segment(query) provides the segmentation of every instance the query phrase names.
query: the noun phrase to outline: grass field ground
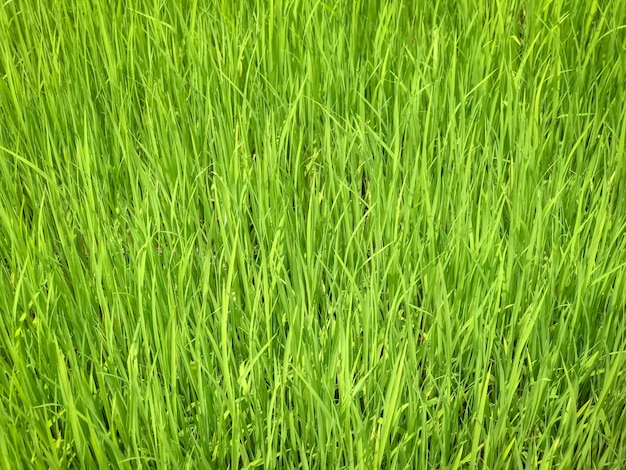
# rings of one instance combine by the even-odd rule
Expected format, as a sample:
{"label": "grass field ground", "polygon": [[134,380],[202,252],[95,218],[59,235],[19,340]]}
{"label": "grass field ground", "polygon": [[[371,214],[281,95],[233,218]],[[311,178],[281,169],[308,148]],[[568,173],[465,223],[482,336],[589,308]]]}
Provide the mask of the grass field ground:
{"label": "grass field ground", "polygon": [[6,0],[0,10],[0,468],[421,468],[626,468],[626,1],[499,1],[202,1]]}

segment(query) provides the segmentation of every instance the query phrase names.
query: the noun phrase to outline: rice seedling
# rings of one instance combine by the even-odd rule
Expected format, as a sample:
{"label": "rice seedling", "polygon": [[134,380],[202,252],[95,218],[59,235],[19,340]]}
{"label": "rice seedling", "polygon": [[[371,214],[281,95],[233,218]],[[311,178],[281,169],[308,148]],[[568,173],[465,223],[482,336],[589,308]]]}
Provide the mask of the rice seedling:
{"label": "rice seedling", "polygon": [[465,1],[197,1],[7,0],[0,10],[0,468],[456,468],[626,468],[626,389],[626,5],[625,1]]}

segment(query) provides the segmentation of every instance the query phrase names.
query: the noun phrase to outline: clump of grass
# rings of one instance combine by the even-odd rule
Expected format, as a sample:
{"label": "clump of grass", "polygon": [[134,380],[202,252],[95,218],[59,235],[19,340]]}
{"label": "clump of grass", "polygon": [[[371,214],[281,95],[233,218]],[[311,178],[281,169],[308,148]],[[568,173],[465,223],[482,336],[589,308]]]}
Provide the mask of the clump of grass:
{"label": "clump of grass", "polygon": [[623,1],[405,2],[258,2],[12,1],[0,11],[0,467],[245,468],[624,468],[626,416],[626,153],[626,5]]}

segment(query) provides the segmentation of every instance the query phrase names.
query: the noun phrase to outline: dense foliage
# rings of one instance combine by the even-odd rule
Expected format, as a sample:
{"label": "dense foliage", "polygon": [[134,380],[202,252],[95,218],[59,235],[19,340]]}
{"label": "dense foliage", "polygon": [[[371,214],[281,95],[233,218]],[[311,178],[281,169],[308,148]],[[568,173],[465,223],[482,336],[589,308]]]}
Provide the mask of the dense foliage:
{"label": "dense foliage", "polygon": [[0,9],[0,467],[243,468],[626,468],[626,152],[626,3],[622,1],[368,1],[201,1],[7,0]]}

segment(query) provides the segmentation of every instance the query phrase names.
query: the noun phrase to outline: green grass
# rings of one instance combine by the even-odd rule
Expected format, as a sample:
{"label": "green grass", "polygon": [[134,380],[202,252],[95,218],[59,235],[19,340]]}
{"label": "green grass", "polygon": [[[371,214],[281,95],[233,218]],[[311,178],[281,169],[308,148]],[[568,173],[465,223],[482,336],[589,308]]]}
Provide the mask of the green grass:
{"label": "green grass", "polygon": [[626,1],[536,1],[269,1],[7,0],[0,9],[0,468],[366,468],[626,468]]}

